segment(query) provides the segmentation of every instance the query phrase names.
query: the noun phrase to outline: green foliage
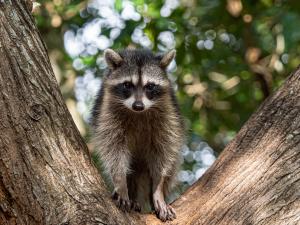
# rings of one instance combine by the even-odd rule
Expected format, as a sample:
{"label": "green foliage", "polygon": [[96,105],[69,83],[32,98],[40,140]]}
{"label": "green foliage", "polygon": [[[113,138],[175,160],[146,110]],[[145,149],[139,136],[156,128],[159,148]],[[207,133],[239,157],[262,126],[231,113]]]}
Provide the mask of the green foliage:
{"label": "green foliage", "polygon": [[[174,73],[178,86],[177,94],[181,108],[191,132],[199,135],[214,147],[217,151],[221,151],[226,143],[230,141],[243,124],[267,96],[272,91],[280,85],[289,73],[297,67],[300,61],[300,50],[299,46],[300,38],[300,2],[296,1],[280,0],[273,1],[267,0],[246,1],[232,0],[224,1],[218,0],[180,1],[178,6],[166,17],[161,17],[161,10],[166,2],[160,1],[133,0],[136,11],[141,15],[140,21],[126,20],[125,27],[114,41],[111,47],[118,49],[130,46],[140,47],[139,44],[133,42],[131,36],[137,26],[143,24],[142,32],[149,38],[153,45],[153,50],[158,51],[166,48],[158,38],[161,32],[168,31],[173,33],[176,41],[177,59],[176,57],[177,69]],[[56,52],[53,62],[57,63],[60,73],[61,86],[66,99],[73,98],[73,89],[74,83],[69,80],[81,75],[86,69],[93,68],[97,70],[97,74],[101,74],[96,60],[103,54],[100,50],[96,55],[79,56],[86,68],[75,73],[70,66],[75,58],[71,58],[64,52],[62,37],[67,28],[76,30],[92,19],[98,17],[97,13],[87,13],[85,9],[86,4],[79,1],[43,1],[41,8],[37,10],[35,18],[50,52]],[[124,0],[115,0],[114,7],[117,12],[122,13]],[[100,33],[109,36],[110,29],[105,27]]]}

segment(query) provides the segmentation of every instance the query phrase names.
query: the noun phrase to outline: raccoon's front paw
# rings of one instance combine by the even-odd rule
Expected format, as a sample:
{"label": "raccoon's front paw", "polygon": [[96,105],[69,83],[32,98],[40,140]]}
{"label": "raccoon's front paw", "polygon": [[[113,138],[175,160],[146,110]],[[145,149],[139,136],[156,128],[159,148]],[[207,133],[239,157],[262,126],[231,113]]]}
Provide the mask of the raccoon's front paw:
{"label": "raccoon's front paw", "polygon": [[157,216],[160,220],[164,222],[168,220],[172,220],[176,218],[176,214],[174,209],[169,205],[168,206],[165,202],[157,201],[156,202],[154,205],[155,209],[155,212]]}
{"label": "raccoon's front paw", "polygon": [[112,196],[112,198],[115,202],[118,208],[119,207],[122,211],[126,212],[129,212],[131,209],[131,202],[128,197],[129,196],[122,196],[118,193],[115,190]]}

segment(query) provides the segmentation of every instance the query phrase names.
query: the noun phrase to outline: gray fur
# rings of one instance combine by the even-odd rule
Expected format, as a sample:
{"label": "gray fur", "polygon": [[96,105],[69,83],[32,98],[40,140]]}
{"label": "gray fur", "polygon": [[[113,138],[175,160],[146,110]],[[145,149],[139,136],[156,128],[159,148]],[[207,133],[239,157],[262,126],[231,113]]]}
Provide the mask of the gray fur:
{"label": "gray fur", "polygon": [[[156,211],[159,218],[163,220],[173,219],[175,215],[172,208],[165,203],[163,198],[169,193],[170,188],[175,184],[177,171],[179,164],[180,150],[184,141],[184,124],[178,108],[174,93],[165,71],[160,64],[163,57],[155,55],[149,51],[139,50],[126,50],[118,53],[124,61],[118,67],[113,69],[110,67],[106,74],[93,111],[94,142],[96,146],[96,150],[103,163],[105,171],[110,177],[114,186],[115,198],[119,207],[124,210],[129,210],[136,202],[141,206],[144,212],[151,205]],[[164,93],[160,98],[156,99],[153,105],[148,109],[140,113],[135,112],[125,107],[121,100],[111,93],[111,80],[134,75],[138,75],[142,77],[148,77],[159,82],[163,80],[165,85],[163,88]],[[170,62],[170,58],[166,59]],[[163,190],[163,194],[159,189]]]}

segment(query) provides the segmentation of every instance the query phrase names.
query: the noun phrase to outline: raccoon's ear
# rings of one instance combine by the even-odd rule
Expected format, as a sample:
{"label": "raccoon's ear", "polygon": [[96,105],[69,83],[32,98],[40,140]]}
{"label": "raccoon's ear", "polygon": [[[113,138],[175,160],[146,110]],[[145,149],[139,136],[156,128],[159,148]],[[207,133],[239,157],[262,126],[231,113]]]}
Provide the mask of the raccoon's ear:
{"label": "raccoon's ear", "polygon": [[162,68],[166,68],[171,62],[175,57],[176,55],[176,50],[172,50],[163,55],[161,61],[160,60],[160,65]]}
{"label": "raccoon's ear", "polygon": [[122,57],[119,55],[120,54],[111,49],[106,49],[104,52],[104,57],[107,64],[110,69],[114,69],[118,67],[122,62],[123,61]]}

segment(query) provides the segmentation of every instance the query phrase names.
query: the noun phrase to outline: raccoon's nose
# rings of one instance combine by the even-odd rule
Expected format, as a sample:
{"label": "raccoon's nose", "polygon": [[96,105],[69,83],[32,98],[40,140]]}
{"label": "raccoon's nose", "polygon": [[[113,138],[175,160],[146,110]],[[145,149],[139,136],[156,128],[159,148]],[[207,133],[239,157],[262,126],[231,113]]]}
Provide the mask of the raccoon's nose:
{"label": "raccoon's nose", "polygon": [[144,106],[143,102],[139,101],[135,101],[132,106],[133,110],[137,111],[141,111],[144,110]]}

